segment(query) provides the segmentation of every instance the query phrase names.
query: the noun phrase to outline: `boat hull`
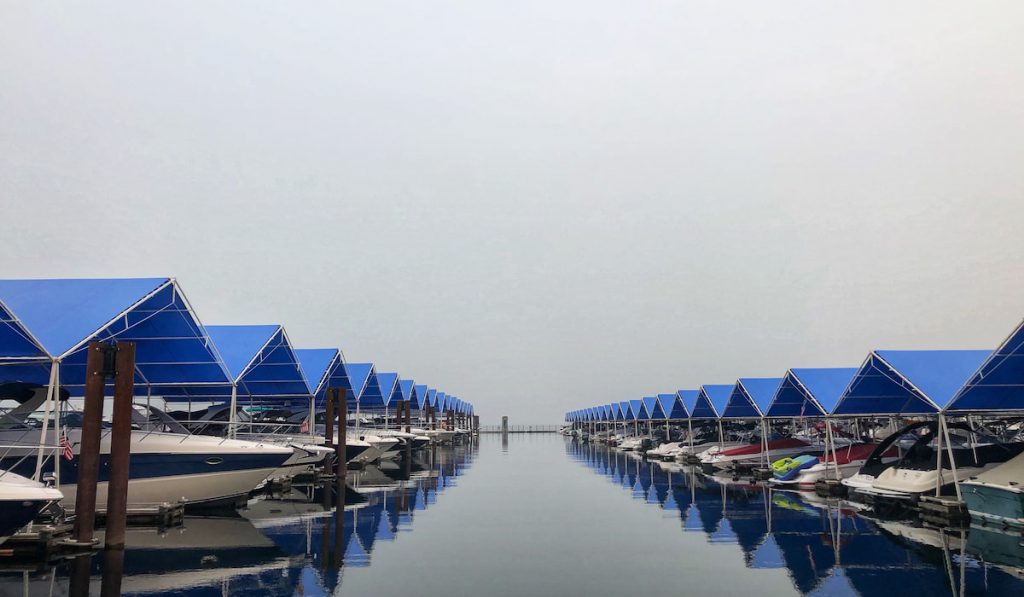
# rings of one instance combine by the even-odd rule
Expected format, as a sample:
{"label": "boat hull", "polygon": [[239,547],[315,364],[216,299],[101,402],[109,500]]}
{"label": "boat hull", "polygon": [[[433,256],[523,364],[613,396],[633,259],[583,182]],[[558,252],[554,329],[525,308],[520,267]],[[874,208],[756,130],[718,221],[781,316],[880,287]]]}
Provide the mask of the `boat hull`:
{"label": "boat hull", "polygon": [[[157,504],[182,502],[191,507],[229,502],[247,494],[282,465],[294,454],[291,448],[268,444],[210,437],[136,431],[132,433],[132,451],[129,457],[128,507],[142,507]],[[80,430],[71,430],[70,439],[76,452],[70,461],[59,456],[59,489],[64,495],[63,504],[66,509],[74,509],[77,494]],[[35,448],[19,448],[9,451],[0,462],[0,466],[27,477],[33,475],[36,463]],[[102,437],[96,505],[98,511],[105,511],[110,467],[109,434]],[[45,461],[42,473],[54,473],[54,458]],[[39,441],[37,436],[25,438],[31,441]],[[14,443],[14,437],[0,438]]]}
{"label": "boat hull", "polygon": [[961,491],[968,510],[975,520],[984,524],[991,524],[999,526],[1009,526],[1024,528],[1024,492],[1019,489],[967,482],[961,485]]}

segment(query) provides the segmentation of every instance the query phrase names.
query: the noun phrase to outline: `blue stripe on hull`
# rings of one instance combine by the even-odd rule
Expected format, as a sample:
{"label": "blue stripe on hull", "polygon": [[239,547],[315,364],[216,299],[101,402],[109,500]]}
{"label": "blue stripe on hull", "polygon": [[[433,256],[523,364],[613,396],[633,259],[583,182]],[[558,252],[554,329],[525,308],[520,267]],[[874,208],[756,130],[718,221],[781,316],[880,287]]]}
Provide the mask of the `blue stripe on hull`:
{"label": "blue stripe on hull", "polygon": [[[129,478],[131,480],[261,469],[270,469],[277,468],[289,458],[290,454],[261,453],[243,454],[172,454],[145,453],[130,455]],[[35,458],[26,458],[19,463],[17,458],[10,457],[0,460],[0,469],[6,469],[30,478],[35,472]],[[77,455],[71,462],[60,457],[60,468],[61,484],[77,484],[79,459]],[[109,455],[101,455],[100,461],[99,482],[106,482],[109,478]],[[53,459],[49,459],[44,465],[44,473],[53,472]]]}

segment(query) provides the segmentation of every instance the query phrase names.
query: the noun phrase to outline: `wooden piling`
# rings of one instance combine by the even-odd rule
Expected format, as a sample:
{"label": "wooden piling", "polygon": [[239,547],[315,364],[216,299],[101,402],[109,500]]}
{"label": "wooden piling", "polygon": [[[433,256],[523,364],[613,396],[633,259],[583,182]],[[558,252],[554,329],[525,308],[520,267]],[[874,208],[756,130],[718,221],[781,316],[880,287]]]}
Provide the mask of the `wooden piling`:
{"label": "wooden piling", "polygon": [[[324,427],[324,441],[329,447],[334,445],[334,404],[335,398],[334,394],[338,392],[337,388],[327,388],[327,398],[325,406],[327,413],[327,423]],[[326,468],[331,466],[331,463],[326,463]]]}
{"label": "wooden piling", "polygon": [[336,464],[336,473],[337,487],[341,497],[337,498],[344,501],[344,489],[345,479],[347,472],[347,460],[346,456],[347,448],[347,390],[343,388],[335,388],[334,394],[337,401],[338,421],[338,452]]}
{"label": "wooden piling", "polygon": [[110,345],[94,341],[89,344],[87,357],[84,402],[82,418],[81,439],[79,448],[77,490],[74,535],[75,540],[84,543],[92,543],[94,536],[97,485],[99,467],[103,404],[105,387],[105,366]]}
{"label": "wooden piling", "polygon": [[122,582],[124,570],[124,549],[109,548],[104,551],[100,596],[103,597],[119,597],[122,593]]}
{"label": "wooden piling", "polygon": [[120,342],[116,346],[114,390],[108,480],[108,489],[106,515],[105,545],[107,549],[123,549],[125,545],[127,517],[129,470],[130,461],[134,388],[135,350],[135,342]]}
{"label": "wooden piling", "polygon": [[343,387],[334,390],[335,397],[338,402],[337,409],[339,414],[338,419],[338,437],[339,455],[337,461],[335,484],[335,508],[334,551],[333,562],[335,569],[339,569],[343,564],[344,550],[344,542],[343,537],[346,490],[347,460],[345,456],[347,443],[347,391]]}

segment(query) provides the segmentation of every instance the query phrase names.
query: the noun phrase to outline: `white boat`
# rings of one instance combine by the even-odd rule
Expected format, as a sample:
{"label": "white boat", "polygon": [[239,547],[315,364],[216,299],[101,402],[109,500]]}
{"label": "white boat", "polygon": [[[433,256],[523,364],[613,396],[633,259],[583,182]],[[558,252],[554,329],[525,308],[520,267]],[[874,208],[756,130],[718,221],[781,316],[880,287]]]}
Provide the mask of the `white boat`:
{"label": "white boat", "polygon": [[311,473],[316,468],[322,465],[327,457],[335,453],[335,449],[322,444],[293,442],[287,442],[283,444],[293,450],[292,456],[287,460],[266,479],[271,480],[281,480],[295,477],[299,475]]}
{"label": "white boat", "polygon": [[27,525],[45,508],[50,504],[60,500],[64,497],[60,491],[9,471],[0,470],[0,544],[4,543],[10,536]]}
{"label": "white boat", "polygon": [[1000,526],[1024,527],[1024,453],[988,471],[969,478],[961,487],[963,496],[971,516],[978,522]]}
{"label": "white boat", "polygon": [[452,443],[453,439],[455,436],[455,432],[453,431],[442,429],[433,429],[424,431],[424,434],[431,439],[432,443],[439,444],[447,444]]}
{"label": "white boat", "polygon": [[[701,466],[722,470],[740,465],[757,464],[765,455],[763,443],[759,442],[714,452],[701,457]],[[771,460],[808,454],[821,454],[824,450],[824,444],[813,444],[797,438],[782,438],[769,441],[767,457]]]}
{"label": "white boat", "polygon": [[[787,480],[771,479],[769,483],[785,486],[796,486],[803,490],[813,489],[818,480],[827,479],[845,479],[853,477],[861,469],[877,448],[877,444],[866,444],[860,443],[837,448],[836,453],[837,459],[833,459],[833,455],[831,451],[822,456],[820,462],[799,472],[793,479]],[[880,461],[887,464],[895,462],[898,458],[898,451],[896,447],[891,447],[880,455]]]}
{"label": "white boat", "polygon": [[[294,454],[292,448],[255,442],[154,431],[132,430],[131,435],[131,448],[128,489],[129,506],[182,502],[191,505],[209,505],[235,501],[257,486]],[[11,446],[0,460],[0,468],[9,468],[24,475],[33,475],[40,430],[27,428],[0,430],[0,445]],[[81,428],[70,428],[66,433],[74,454],[70,461],[58,455],[59,471],[54,471],[54,457],[48,458],[43,468],[43,474],[57,473],[58,487],[64,495],[65,508],[74,508],[77,492],[77,464],[81,438]],[[105,510],[107,493],[106,466],[110,450],[110,429],[102,431],[100,446],[100,473],[97,488],[97,510]]]}
{"label": "white boat", "polygon": [[942,446],[940,454],[938,442],[939,436],[937,423],[930,423],[927,432],[916,441],[896,463],[877,474],[870,488],[861,489],[863,493],[896,500],[913,501],[922,494],[935,492],[936,488],[945,489],[956,480],[966,480],[992,469],[1024,452],[1024,442],[1004,443],[982,434],[964,424],[948,424],[956,472],[949,463],[948,446]]}
{"label": "white boat", "polygon": [[676,455],[679,451],[683,442],[665,442],[652,449],[647,450],[646,454],[649,458],[661,460],[670,459],[674,459]]}
{"label": "white boat", "polygon": [[646,438],[635,436],[631,436],[623,439],[619,442],[618,446],[621,450],[628,451],[640,450]]}

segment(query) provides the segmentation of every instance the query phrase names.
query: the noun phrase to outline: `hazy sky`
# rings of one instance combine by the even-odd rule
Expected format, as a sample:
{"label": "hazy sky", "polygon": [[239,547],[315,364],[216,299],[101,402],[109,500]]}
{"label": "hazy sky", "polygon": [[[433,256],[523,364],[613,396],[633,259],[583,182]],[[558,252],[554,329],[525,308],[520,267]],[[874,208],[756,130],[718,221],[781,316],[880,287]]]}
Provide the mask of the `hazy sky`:
{"label": "hazy sky", "polygon": [[555,422],[565,410],[749,376],[781,375],[789,366],[857,366],[872,348],[995,347],[1024,316],[1024,2],[720,2],[587,0],[292,2],[56,2],[0,1],[0,188],[5,222],[0,277],[176,275],[206,323],[283,323],[298,347],[341,346],[350,361],[369,360],[474,402],[485,421]]}

